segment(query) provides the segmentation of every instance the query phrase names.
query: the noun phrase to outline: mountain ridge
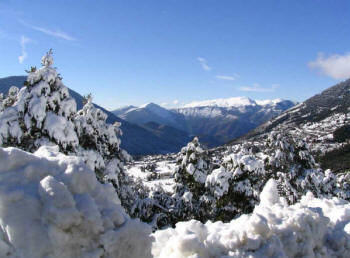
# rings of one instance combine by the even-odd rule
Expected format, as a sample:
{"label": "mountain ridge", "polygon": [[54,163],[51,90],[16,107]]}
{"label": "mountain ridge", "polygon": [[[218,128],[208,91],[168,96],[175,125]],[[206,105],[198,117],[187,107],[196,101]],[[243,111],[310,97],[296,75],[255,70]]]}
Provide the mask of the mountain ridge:
{"label": "mountain ridge", "polygon": [[188,133],[188,135],[197,135],[203,143],[209,147],[214,147],[225,143],[236,137],[244,134],[257,126],[273,117],[278,115],[295,104],[293,101],[279,99],[271,100],[253,100],[246,97],[234,97],[232,98],[211,100],[202,102],[192,102],[193,104],[179,108],[167,109],[156,104],[150,103],[134,108],[125,109],[125,112],[121,114],[119,109],[111,112],[118,113],[120,118],[135,124],[142,125],[150,122],[154,122],[166,125]]}

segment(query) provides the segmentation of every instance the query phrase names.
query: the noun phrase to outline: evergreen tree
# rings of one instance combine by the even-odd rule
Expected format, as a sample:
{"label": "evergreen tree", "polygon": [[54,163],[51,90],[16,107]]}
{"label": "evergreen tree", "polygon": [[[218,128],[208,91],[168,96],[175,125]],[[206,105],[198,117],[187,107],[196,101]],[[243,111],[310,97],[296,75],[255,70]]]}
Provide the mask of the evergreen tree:
{"label": "evergreen tree", "polygon": [[332,184],[334,184],[334,181],[332,173],[325,174],[316,163],[307,143],[302,139],[287,132],[283,132],[281,129],[270,133],[266,142],[266,148],[265,152],[269,157],[265,160],[266,170],[273,174],[273,176],[277,181],[280,194],[285,197],[289,203],[295,203],[303,195],[310,191],[316,196],[319,197],[330,194],[333,190]]}
{"label": "evergreen tree", "polygon": [[183,186],[192,192],[195,197],[199,197],[203,192],[203,187],[205,183],[207,175],[211,169],[210,164],[210,158],[208,152],[204,149],[196,136],[192,141],[182,148],[178,156],[177,160],[177,164],[174,175],[175,177],[175,181],[179,185],[175,191],[183,193]]}
{"label": "evergreen tree", "polygon": [[212,216],[214,220],[229,221],[236,216],[243,213],[247,213],[251,212],[256,204],[257,204],[260,191],[267,179],[264,168],[264,164],[262,160],[254,155],[252,151],[254,145],[252,145],[247,143],[238,147],[235,152],[224,157],[220,168],[214,170],[208,177],[205,185],[214,196],[212,204],[213,215]]}
{"label": "evergreen tree", "polygon": [[0,115],[0,145],[9,146],[16,146],[29,151],[34,151],[41,145],[45,143],[52,142],[59,145],[61,152],[68,153],[78,146],[78,139],[74,131],[74,116],[76,112],[76,103],[69,95],[68,90],[63,84],[60,77],[55,68],[52,67],[53,61],[51,49],[42,59],[42,67],[39,69],[31,69],[27,77],[26,86],[19,90],[15,87],[11,87],[7,98],[3,101],[4,105],[4,109]]}
{"label": "evergreen tree", "polygon": [[132,183],[125,173],[123,163],[131,158],[125,151],[120,148],[120,141],[118,137],[122,135],[119,122],[113,125],[105,123],[108,115],[93,105],[91,95],[87,99],[86,103],[82,109],[77,112],[75,99],[71,98],[67,87],[62,83],[62,78],[53,66],[52,49],[41,59],[42,68],[38,69],[31,67],[24,87],[19,90],[15,87],[10,88],[8,96],[0,99],[0,146],[15,146],[32,152],[38,149],[41,145],[48,144],[58,145],[61,152],[81,157],[96,173],[97,178],[102,182],[111,182],[115,187],[125,208],[130,210],[136,198],[132,189]]}
{"label": "evergreen tree", "polygon": [[175,167],[174,176],[176,184],[175,186],[174,203],[175,203],[174,212],[177,213],[177,219],[180,220],[197,219],[203,221],[207,219],[208,203],[207,189],[205,188],[205,184],[207,176],[213,168],[210,158],[209,152],[202,147],[197,137],[195,137],[192,141],[182,148],[177,158],[177,166]]}

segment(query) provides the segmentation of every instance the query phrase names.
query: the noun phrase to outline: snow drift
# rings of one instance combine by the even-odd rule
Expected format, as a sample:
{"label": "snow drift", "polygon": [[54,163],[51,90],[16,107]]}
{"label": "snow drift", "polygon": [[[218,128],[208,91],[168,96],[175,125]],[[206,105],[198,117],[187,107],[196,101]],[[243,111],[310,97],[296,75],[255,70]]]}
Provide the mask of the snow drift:
{"label": "snow drift", "polygon": [[155,241],[153,245],[152,252],[155,257],[199,257],[203,258],[210,257],[349,257],[350,249],[350,203],[337,198],[329,199],[317,199],[310,193],[303,197],[299,204],[288,206],[286,200],[278,196],[276,182],[271,179],[266,185],[260,196],[260,205],[255,208],[253,213],[249,215],[243,215],[229,223],[216,222],[203,224],[195,220],[177,223],[176,228],[157,231],[153,234]]}
{"label": "snow drift", "polygon": [[16,148],[0,148],[0,257],[92,257],[150,257],[150,251],[152,239],[150,236],[151,230],[149,226],[136,220],[131,220],[122,207],[114,188],[109,184],[102,184],[97,181],[95,173],[86,166],[81,158],[59,154],[57,146],[49,147],[45,146],[40,148],[33,154],[28,153]]}

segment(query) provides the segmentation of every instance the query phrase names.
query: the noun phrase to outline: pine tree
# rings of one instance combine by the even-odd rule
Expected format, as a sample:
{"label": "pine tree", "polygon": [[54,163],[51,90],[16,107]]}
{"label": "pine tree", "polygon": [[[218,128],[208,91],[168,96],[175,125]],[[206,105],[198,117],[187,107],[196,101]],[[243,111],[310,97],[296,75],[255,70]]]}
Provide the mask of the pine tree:
{"label": "pine tree", "polygon": [[207,175],[211,169],[210,164],[210,158],[208,152],[204,149],[196,136],[192,141],[182,148],[178,156],[177,160],[177,164],[174,175],[175,177],[175,181],[178,185],[177,192],[181,192],[183,194],[182,186],[185,186],[195,197],[199,197],[203,194],[203,190]]}
{"label": "pine tree", "polygon": [[176,218],[178,221],[192,219],[204,221],[208,218],[207,211],[208,213],[208,202],[207,189],[205,188],[205,184],[207,176],[213,168],[211,161],[209,152],[202,147],[197,137],[195,137],[192,141],[182,148],[177,158],[177,166],[175,167],[174,176],[176,184],[175,186],[174,203],[175,203],[174,212],[177,213]]}
{"label": "pine tree", "polygon": [[263,161],[258,157],[256,157],[252,151],[255,147],[253,144],[245,143],[235,150],[235,152],[228,155],[223,158],[220,168],[216,169],[207,177],[206,186],[213,195],[212,208],[213,212],[212,216],[214,220],[230,221],[234,217],[240,214],[252,212],[254,206],[258,203],[258,199],[260,191],[267,179],[266,178]]}
{"label": "pine tree", "polygon": [[74,131],[74,125],[73,121],[76,110],[76,103],[69,95],[68,90],[63,84],[60,77],[55,68],[52,67],[53,62],[52,53],[52,49],[41,59],[42,67],[39,69],[33,69],[29,72],[25,86],[19,90],[15,87],[11,87],[7,98],[3,101],[4,105],[4,109],[0,115],[0,145],[9,146],[16,146],[29,151],[34,151],[41,145],[45,143],[52,142],[59,145],[61,152],[68,153],[78,146],[78,139]]}
{"label": "pine tree", "polygon": [[90,95],[82,109],[77,112],[74,121],[79,142],[79,148],[77,148],[76,155],[81,156],[90,167],[96,171],[97,178],[102,182],[111,182],[115,187],[124,207],[130,212],[134,202],[137,198],[133,189],[133,183],[124,171],[124,163],[131,160],[131,156],[127,152],[120,148],[121,141],[118,137],[122,135],[120,127],[121,124],[117,122],[114,125],[106,123],[107,114],[93,105],[91,95]]}
{"label": "pine tree", "polygon": [[[270,133],[267,140],[265,153],[270,157],[265,161],[266,169],[271,172],[278,183],[278,187],[281,195],[287,198],[288,203],[294,203],[310,190],[315,196],[320,197],[330,193],[332,190],[329,184],[334,184],[333,180],[330,180],[319,167],[316,163],[307,143],[302,139],[287,132],[283,132],[281,129]],[[332,174],[327,175],[332,177]]]}
{"label": "pine tree", "polygon": [[8,96],[0,101],[0,146],[15,146],[32,152],[38,149],[41,145],[48,144],[58,145],[60,151],[66,154],[80,157],[94,170],[99,181],[106,183],[110,182],[114,185],[124,206],[129,210],[136,198],[132,188],[132,183],[125,173],[123,163],[131,158],[125,151],[120,148],[120,141],[118,137],[122,135],[119,122],[113,125],[105,123],[108,115],[93,105],[91,95],[87,97],[87,101],[82,109],[77,112],[75,99],[71,98],[67,87],[62,83],[62,78],[53,66],[52,49],[41,59],[42,68],[38,69],[31,67],[24,87],[19,90],[15,87],[10,88]]}

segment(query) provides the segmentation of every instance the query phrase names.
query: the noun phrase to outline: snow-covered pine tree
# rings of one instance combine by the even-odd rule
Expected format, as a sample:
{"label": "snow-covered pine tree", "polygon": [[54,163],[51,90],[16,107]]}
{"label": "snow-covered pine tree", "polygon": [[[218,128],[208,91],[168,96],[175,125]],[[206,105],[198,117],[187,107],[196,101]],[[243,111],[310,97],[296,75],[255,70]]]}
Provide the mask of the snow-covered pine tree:
{"label": "snow-covered pine tree", "polygon": [[177,158],[177,164],[174,175],[177,186],[176,192],[180,193],[182,195],[187,188],[193,195],[196,198],[200,197],[204,192],[203,191],[206,179],[207,176],[210,170],[210,159],[208,151],[204,150],[197,137],[194,137],[194,139],[184,147],[181,150]]}
{"label": "snow-covered pine tree", "polygon": [[0,146],[15,146],[30,152],[37,150],[42,145],[53,144],[58,145],[60,151],[66,154],[80,156],[96,173],[97,178],[102,182],[112,182],[116,189],[124,206],[129,210],[136,198],[130,186],[132,184],[124,172],[123,162],[130,159],[130,155],[120,148],[120,139],[121,131],[118,124],[111,125],[106,123],[107,114],[93,105],[90,96],[82,110],[77,112],[75,100],[70,97],[68,89],[62,82],[61,77],[53,66],[52,49],[41,59],[42,67],[38,69],[31,67],[24,87],[19,90],[15,87],[10,88],[8,96],[0,102],[0,107],[4,110],[0,111]]}
{"label": "snow-covered pine tree", "polygon": [[98,179],[102,182],[112,182],[124,206],[129,212],[136,198],[135,192],[132,188],[133,183],[124,170],[124,162],[131,161],[131,156],[124,150],[120,148],[121,141],[118,137],[122,135],[122,131],[120,129],[120,123],[116,122],[114,125],[106,123],[107,115],[100,109],[95,107],[92,102],[92,98],[91,95],[87,97],[86,103],[81,110],[78,111],[74,119],[75,127],[79,141],[79,146],[76,150],[76,155],[83,157],[85,161],[96,173]]}
{"label": "snow-covered pine tree", "polygon": [[256,204],[258,203],[258,198],[262,187],[267,180],[266,174],[264,168],[264,164],[260,157],[251,151],[257,147],[252,144],[246,143],[237,147],[234,152],[224,157],[220,167],[212,171],[212,173],[207,177],[206,186],[213,195],[212,208],[213,212],[212,216],[214,220],[230,221],[234,217],[239,214],[251,212]]}
{"label": "snow-covered pine tree", "polygon": [[3,106],[1,111],[1,106],[0,109],[1,112],[4,108],[11,106],[17,101],[17,97],[19,90],[19,88],[15,86],[11,86],[9,89],[8,93],[5,99],[4,100],[2,95],[0,98],[2,99],[2,102]]}
{"label": "snow-covered pine tree", "polygon": [[176,182],[174,195],[176,206],[175,204],[174,210],[177,214],[179,220],[185,220],[194,218],[203,221],[207,218],[206,212],[208,212],[206,191],[205,184],[207,176],[213,168],[210,158],[209,152],[203,148],[196,136],[192,141],[187,144],[187,146],[183,147],[177,157],[177,164],[174,173],[175,182]]}
{"label": "snow-covered pine tree", "polygon": [[307,143],[301,138],[284,131],[281,129],[270,133],[266,142],[266,148],[265,153],[268,157],[265,161],[265,166],[266,170],[271,172],[278,183],[278,187],[281,195],[285,197],[289,203],[295,203],[303,195],[310,191],[317,197],[332,196],[333,194],[335,183],[335,176],[329,171],[326,173],[320,169],[313,156]]}
{"label": "snow-covered pine tree", "polygon": [[243,144],[237,145],[232,148],[232,153],[224,157],[220,168],[213,170],[206,180],[206,188],[215,196],[215,202],[212,203],[212,208],[214,212],[214,220],[218,219],[226,221],[237,215],[244,213],[250,213],[259,202],[259,196],[264,185],[271,178],[276,179],[281,196],[286,197],[288,202],[293,203],[300,199],[300,197],[310,191],[317,197],[327,197],[344,195],[345,190],[336,190],[336,181],[343,186],[343,180],[338,180],[331,171],[323,172],[316,163],[305,141],[282,130],[271,132],[264,141],[256,142],[247,142]]}
{"label": "snow-covered pine tree", "polygon": [[45,143],[53,142],[59,146],[61,151],[65,153],[73,151],[78,145],[78,139],[74,130],[74,116],[76,112],[76,103],[69,95],[68,90],[63,84],[60,77],[55,68],[52,67],[53,61],[51,49],[41,60],[42,66],[40,69],[31,69],[27,77],[26,86],[19,90],[15,87],[10,88],[8,96],[3,102],[4,109],[0,115],[0,145],[7,146],[15,146],[32,152]]}

